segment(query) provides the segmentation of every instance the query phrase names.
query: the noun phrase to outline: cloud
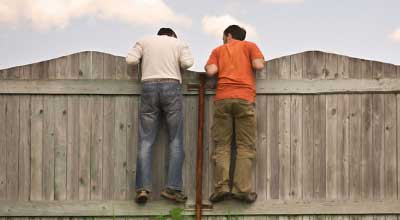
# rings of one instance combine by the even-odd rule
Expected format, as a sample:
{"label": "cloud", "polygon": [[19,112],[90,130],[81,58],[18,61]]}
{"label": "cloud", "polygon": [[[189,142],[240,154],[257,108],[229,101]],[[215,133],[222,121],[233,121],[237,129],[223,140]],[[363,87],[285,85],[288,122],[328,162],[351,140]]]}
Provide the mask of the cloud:
{"label": "cloud", "polygon": [[389,37],[391,40],[400,42],[400,28],[399,28],[393,32],[389,35]]}
{"label": "cloud", "polygon": [[204,16],[202,20],[202,22],[203,30],[209,35],[217,37],[218,39],[222,39],[222,35],[225,28],[229,26],[229,25],[236,24],[246,29],[248,38],[253,39],[258,39],[259,37],[257,33],[255,28],[251,25],[240,21],[230,15],[224,15],[220,16]]}
{"label": "cloud", "polygon": [[262,0],[260,1],[264,3],[275,4],[297,4],[302,3],[305,1],[303,0]]}
{"label": "cloud", "polygon": [[191,20],[184,16],[176,14],[171,8],[167,6],[164,0],[2,0],[0,3],[0,23],[12,25],[27,23],[38,29],[45,30],[53,28],[64,28],[74,19],[85,17],[93,17],[98,19],[111,20],[134,25],[148,25],[173,24],[187,26],[191,24]]}

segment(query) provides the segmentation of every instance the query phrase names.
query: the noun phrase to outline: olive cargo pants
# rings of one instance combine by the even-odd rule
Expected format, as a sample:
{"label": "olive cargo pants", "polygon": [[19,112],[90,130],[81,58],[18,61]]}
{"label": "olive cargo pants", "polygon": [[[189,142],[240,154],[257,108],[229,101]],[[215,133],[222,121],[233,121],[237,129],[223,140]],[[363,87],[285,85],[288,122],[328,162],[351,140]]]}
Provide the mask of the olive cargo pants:
{"label": "olive cargo pants", "polygon": [[212,158],[215,162],[214,179],[216,192],[229,192],[229,172],[231,160],[231,146],[233,135],[233,121],[234,119],[236,138],[236,153],[235,171],[233,177],[232,193],[246,193],[251,191],[252,187],[252,163],[256,153],[255,145],[256,131],[256,114],[254,104],[242,99],[223,99],[214,102],[214,110],[212,131],[212,135],[215,145],[215,147]]}

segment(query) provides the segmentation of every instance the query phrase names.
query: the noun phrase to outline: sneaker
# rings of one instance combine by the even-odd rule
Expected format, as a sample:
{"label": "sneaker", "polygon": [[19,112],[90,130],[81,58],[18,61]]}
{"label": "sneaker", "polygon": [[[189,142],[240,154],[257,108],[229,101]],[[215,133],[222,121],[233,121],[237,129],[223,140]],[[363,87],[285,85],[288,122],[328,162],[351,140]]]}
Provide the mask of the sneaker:
{"label": "sneaker", "polygon": [[226,192],[222,191],[220,192],[215,192],[210,196],[209,200],[214,203],[220,202],[225,200],[231,197],[231,193],[230,192]]}
{"label": "sneaker", "polygon": [[175,190],[170,188],[166,188],[161,191],[161,196],[167,199],[173,200],[179,203],[183,203],[187,201],[187,196],[180,191],[179,190]]}
{"label": "sneaker", "polygon": [[138,191],[136,195],[136,202],[139,204],[145,204],[147,201],[149,197],[149,192],[148,192],[144,190],[140,191]]}
{"label": "sneaker", "polygon": [[247,203],[252,203],[256,201],[257,199],[257,194],[254,192],[251,192],[247,193],[237,193],[233,194],[233,198]]}

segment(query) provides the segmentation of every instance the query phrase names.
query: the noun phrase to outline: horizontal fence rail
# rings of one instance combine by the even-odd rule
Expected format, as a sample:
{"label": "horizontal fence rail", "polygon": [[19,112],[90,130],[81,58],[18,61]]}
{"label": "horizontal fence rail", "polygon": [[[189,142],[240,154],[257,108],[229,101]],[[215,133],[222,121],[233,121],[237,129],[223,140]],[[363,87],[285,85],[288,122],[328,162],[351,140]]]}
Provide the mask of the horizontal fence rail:
{"label": "horizontal fence rail", "polygon": [[[171,209],[179,207],[184,210],[184,215],[194,215],[194,210],[193,205],[180,206],[170,202],[163,201],[151,202],[145,205],[138,205],[132,201],[32,201],[28,202],[20,201],[0,201],[0,217],[33,217],[37,216],[48,217],[79,217],[92,216],[96,217],[129,216],[154,216],[167,215]],[[241,204],[234,202],[227,202],[215,205],[212,209],[204,209],[203,215],[208,216],[217,216],[229,214],[232,215],[387,215],[400,214],[400,201],[292,201],[287,201],[271,200],[256,203],[252,205],[245,204]]]}
{"label": "horizontal fence rail", "polygon": [[[59,94],[82,95],[140,95],[141,91],[141,85],[137,81],[131,80],[0,80],[0,94],[48,94],[55,95]],[[344,79],[342,80],[257,80],[256,85],[256,90],[257,94],[324,94],[351,93],[371,93],[400,92],[400,79],[374,79],[370,80],[362,79]],[[196,95],[196,82],[189,82],[184,84],[184,89],[183,93],[189,95]],[[214,85],[210,83],[207,89],[214,89]],[[215,94],[215,91],[207,91],[207,94]]]}

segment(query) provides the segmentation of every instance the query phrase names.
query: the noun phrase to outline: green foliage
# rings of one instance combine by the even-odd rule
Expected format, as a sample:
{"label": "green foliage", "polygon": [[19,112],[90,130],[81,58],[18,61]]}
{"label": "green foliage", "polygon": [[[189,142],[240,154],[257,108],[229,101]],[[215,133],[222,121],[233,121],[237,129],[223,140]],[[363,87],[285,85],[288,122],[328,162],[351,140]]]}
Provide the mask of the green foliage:
{"label": "green foliage", "polygon": [[167,218],[173,220],[184,220],[183,211],[183,209],[178,207],[176,208],[174,208],[169,211],[169,215],[162,215],[155,217],[155,220],[166,220]]}
{"label": "green foliage", "polygon": [[181,208],[174,208],[170,210],[170,215],[172,220],[183,220],[184,218],[182,214],[183,213],[183,209]]}
{"label": "green foliage", "polygon": [[228,211],[228,215],[225,216],[227,220],[238,220],[239,219],[238,216],[232,215],[231,214],[229,209]]}

